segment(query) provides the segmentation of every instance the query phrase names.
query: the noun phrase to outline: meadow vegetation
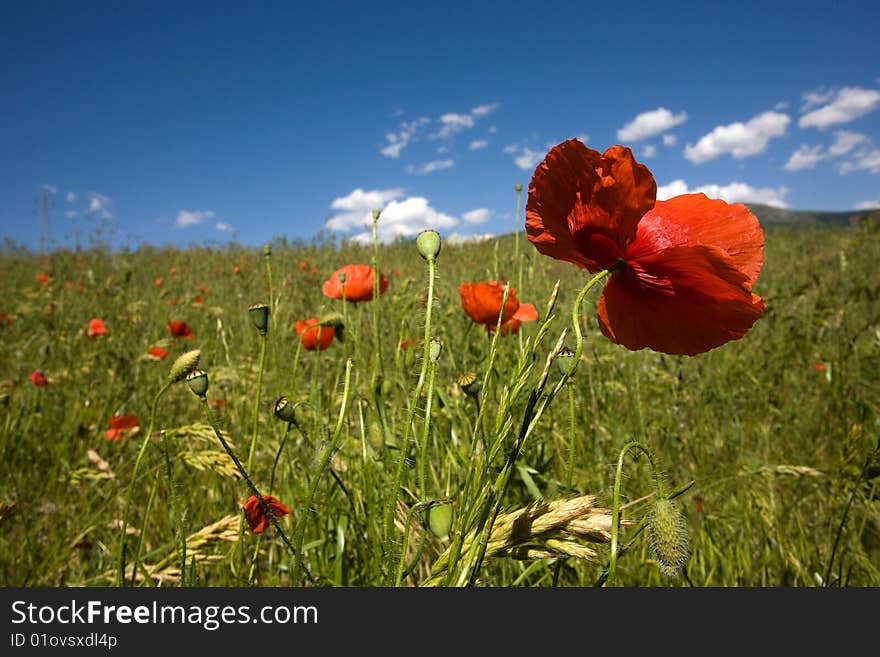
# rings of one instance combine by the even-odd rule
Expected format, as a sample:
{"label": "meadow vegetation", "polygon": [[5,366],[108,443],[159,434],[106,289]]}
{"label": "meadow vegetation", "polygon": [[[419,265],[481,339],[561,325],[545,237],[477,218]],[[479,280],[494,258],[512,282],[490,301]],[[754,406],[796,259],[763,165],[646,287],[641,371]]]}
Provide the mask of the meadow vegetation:
{"label": "meadow vegetation", "polygon": [[[8,248],[0,257],[0,584],[7,586],[412,586],[470,584],[481,586],[880,586],[880,459],[878,451],[880,388],[880,230],[868,221],[848,227],[766,227],[765,263],[755,286],[768,308],[745,337],[694,357],[628,350],[605,339],[595,324],[598,284],[576,313],[583,335],[583,352],[568,383],[561,383],[576,345],[571,311],[588,275],[571,264],[547,258],[514,234],[468,244],[442,244],[429,295],[429,265],[410,240],[377,247],[323,238],[310,243],[274,242],[261,250],[235,245],[112,252],[102,247],[38,254]],[[460,282],[509,281],[521,302],[535,304],[540,319],[523,322],[517,333],[495,334],[474,323],[461,309]],[[354,303],[324,296],[321,284],[350,262],[377,266],[390,283],[378,300]],[[230,448],[256,488],[291,509],[256,535],[244,521],[242,506],[253,492],[226,448]],[[195,349],[209,385],[203,401],[183,380],[166,385],[175,359]],[[326,350],[304,348],[295,324],[316,317],[335,333]],[[679,564],[656,563],[660,559],[673,530],[689,544]],[[266,335],[255,326],[254,303],[269,306]],[[137,416],[137,426],[112,429],[112,416]],[[171,322],[185,322],[192,335],[170,333]],[[657,534],[658,512],[674,525]]]}

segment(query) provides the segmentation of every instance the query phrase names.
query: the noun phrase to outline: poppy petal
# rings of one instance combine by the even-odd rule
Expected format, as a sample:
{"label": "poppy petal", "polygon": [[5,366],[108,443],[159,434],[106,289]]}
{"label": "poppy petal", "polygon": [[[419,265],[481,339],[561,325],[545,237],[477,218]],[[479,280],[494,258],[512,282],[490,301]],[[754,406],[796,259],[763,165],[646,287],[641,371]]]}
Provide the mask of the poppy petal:
{"label": "poppy petal", "polygon": [[[374,279],[372,266],[355,264],[345,266],[335,271],[323,284],[322,291],[325,296],[341,300],[343,299],[343,285],[339,278],[340,274],[345,274],[344,293],[345,300],[352,302],[359,302],[371,300],[373,296]],[[380,272],[379,287],[380,296],[386,292],[388,287],[388,278]]]}
{"label": "poppy petal", "polygon": [[528,321],[537,320],[539,316],[537,309],[533,304],[526,303],[522,303],[517,310],[512,319],[520,321]]}
{"label": "poppy petal", "polygon": [[740,203],[729,204],[719,199],[711,199],[701,193],[677,196],[665,201],[658,201],[639,223],[636,242],[628,249],[627,256],[637,258],[670,246],[703,245],[719,247],[725,251],[736,268],[747,275],[750,287],[755,281],[763,265],[764,234],[758,219],[746,206]]}
{"label": "poppy petal", "polygon": [[603,290],[597,310],[600,329],[605,336],[631,350],[646,348],[674,355],[696,355],[743,336],[763,312],[765,305],[761,298],[751,293],[748,276],[736,267],[733,259],[722,248],[700,245],[673,247],[645,257],[614,274]]}
{"label": "poppy petal", "polygon": [[631,149],[614,145],[603,154],[588,148],[580,141],[572,139],[555,146],[537,167],[530,183],[526,208],[526,230],[529,238],[539,252],[595,272],[611,267],[635,238],[637,225],[642,216],[655,204],[656,182],[647,167],[635,161]]}
{"label": "poppy petal", "polygon": [[[475,323],[490,326],[495,326],[501,313],[505,286],[496,281],[460,284],[459,290],[463,309]],[[520,306],[515,289],[510,287],[501,320],[502,325],[512,318]]]}

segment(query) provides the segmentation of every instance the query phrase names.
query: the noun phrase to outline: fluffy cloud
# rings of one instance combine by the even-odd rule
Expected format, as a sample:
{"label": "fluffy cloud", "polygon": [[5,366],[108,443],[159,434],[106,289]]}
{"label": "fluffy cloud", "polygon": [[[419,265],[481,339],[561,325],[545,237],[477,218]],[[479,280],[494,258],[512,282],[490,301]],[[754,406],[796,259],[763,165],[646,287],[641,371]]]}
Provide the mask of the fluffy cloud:
{"label": "fluffy cloud", "polygon": [[632,142],[650,138],[683,123],[687,120],[687,112],[673,113],[669,110],[661,106],[658,109],[641,113],[633,120],[617,131],[617,139],[622,142]]}
{"label": "fluffy cloud", "polygon": [[469,150],[478,150],[485,149],[488,145],[488,140],[473,140],[469,145]]}
{"label": "fluffy cloud", "polygon": [[454,161],[450,159],[443,160],[434,160],[421,165],[408,165],[405,170],[409,173],[417,175],[425,175],[437,171],[450,168],[454,166]]}
{"label": "fluffy cloud", "polygon": [[97,216],[107,220],[113,217],[109,207],[112,203],[111,199],[107,196],[102,194],[92,192],[88,194],[89,200],[89,204],[88,213],[93,216]]}
{"label": "fluffy cloud", "polygon": [[505,147],[502,151],[507,154],[514,155],[514,162],[517,167],[523,170],[530,171],[534,169],[545,157],[546,151],[538,151],[530,148],[513,144]]}
{"label": "fluffy cloud", "polygon": [[381,154],[396,160],[404,150],[414,138],[420,129],[430,121],[427,117],[421,117],[411,121],[401,123],[397,132],[386,133],[386,140],[388,143],[384,148],[380,149]]}
{"label": "fluffy cloud", "polygon": [[494,213],[493,211],[487,208],[476,208],[476,209],[469,211],[463,213],[461,217],[464,222],[471,224],[480,224],[489,221]]}
{"label": "fluffy cloud", "polygon": [[499,107],[501,105],[498,103],[494,103],[490,104],[486,104],[475,107],[470,111],[473,116],[480,117],[485,116],[489,114]]}
{"label": "fluffy cloud", "polygon": [[447,236],[444,241],[451,245],[483,241],[495,237],[493,233],[488,233],[465,235],[455,232]]}
{"label": "fluffy cloud", "polygon": [[854,210],[867,210],[880,209],[880,200],[868,200],[857,203],[853,207]]}
{"label": "fluffy cloud", "polygon": [[839,163],[837,168],[840,173],[845,174],[854,171],[866,171],[870,173],[880,173],[880,148],[872,147],[862,149],[855,153],[852,159],[848,161]]}
{"label": "fluffy cloud", "polygon": [[377,226],[377,238],[384,243],[392,242],[399,237],[413,237],[422,230],[431,228],[439,231],[456,226],[459,222],[455,217],[442,213],[431,207],[427,199],[423,197],[410,197],[400,200],[403,192],[399,189],[365,191],[359,188],[346,196],[335,199],[331,205],[334,209],[344,211],[329,218],[325,223],[325,228],[333,231],[349,233],[357,229],[365,229],[352,235],[350,239],[367,245],[372,240],[372,211],[377,208],[381,211]]}
{"label": "fluffy cloud", "polygon": [[792,154],[783,168],[789,171],[795,171],[807,168],[813,168],[818,162],[827,157],[821,145],[811,147],[803,144],[799,149]]}
{"label": "fluffy cloud", "polygon": [[486,116],[495,110],[501,105],[498,103],[480,105],[472,108],[470,112],[465,114],[457,113],[449,113],[441,115],[439,118],[440,127],[432,137],[436,139],[447,139],[466,129],[473,128],[477,119]]}
{"label": "fluffy cloud", "polygon": [[642,148],[641,156],[646,159],[654,157],[656,154],[656,145],[647,145]]}
{"label": "fluffy cloud", "polygon": [[214,225],[216,230],[222,232],[229,232],[234,233],[236,228],[224,222],[218,222]]}
{"label": "fluffy cloud", "polygon": [[50,194],[55,194],[58,192],[58,188],[56,186],[46,183],[45,183],[41,185],[41,189]]}
{"label": "fluffy cloud", "polygon": [[66,193],[65,198],[68,203],[73,203],[75,202],[77,197],[75,193],[71,191],[70,191]]}
{"label": "fluffy cloud", "polygon": [[813,100],[821,100],[824,105],[805,114],[799,119],[798,124],[800,128],[814,127],[822,129],[832,125],[848,123],[877,109],[880,105],[880,91],[853,87],[844,87],[835,93],[817,97]]}
{"label": "fluffy cloud", "polygon": [[789,191],[786,187],[774,188],[756,188],[741,182],[733,182],[724,186],[714,184],[704,185],[690,190],[685,180],[677,179],[666,185],[659,186],[657,190],[657,200],[665,200],[682,194],[702,192],[711,198],[719,198],[729,203],[758,203],[781,208],[787,208],[785,197]]}
{"label": "fluffy cloud", "polygon": [[670,147],[675,145],[677,142],[677,137],[672,134],[665,134],[662,139],[664,146]]}
{"label": "fluffy cloud", "polygon": [[783,136],[791,119],[785,114],[769,111],[755,117],[745,123],[739,122],[717,127],[703,137],[694,145],[688,144],[685,149],[685,157],[695,164],[702,164],[729,152],[734,158],[739,159],[759,154],[765,150],[770,139]]}
{"label": "fluffy cloud", "polygon": [[179,228],[185,228],[203,223],[209,219],[213,218],[215,213],[210,210],[180,210],[175,221],[175,226]]}
{"label": "fluffy cloud", "polygon": [[848,153],[857,146],[868,143],[869,139],[866,135],[856,132],[840,130],[835,134],[835,141],[829,148],[829,155],[834,156],[841,156]]}

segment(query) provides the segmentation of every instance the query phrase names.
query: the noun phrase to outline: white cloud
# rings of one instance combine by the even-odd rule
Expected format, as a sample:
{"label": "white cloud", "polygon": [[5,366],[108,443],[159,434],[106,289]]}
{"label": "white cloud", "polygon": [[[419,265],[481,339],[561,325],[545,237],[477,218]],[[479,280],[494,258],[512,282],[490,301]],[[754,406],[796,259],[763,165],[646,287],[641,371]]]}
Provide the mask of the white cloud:
{"label": "white cloud", "polygon": [[72,219],[78,216],[79,216],[79,212],[75,210],[68,210],[65,212],[65,216]]}
{"label": "white cloud", "polygon": [[210,210],[180,210],[175,221],[175,226],[179,228],[184,228],[202,223],[209,219],[213,218],[215,213]]}
{"label": "white cloud", "polygon": [[495,125],[491,125],[488,129],[489,134],[494,134],[497,132],[497,128]]}
{"label": "white cloud", "polygon": [[841,156],[848,153],[857,146],[868,143],[869,139],[866,135],[855,132],[842,130],[835,133],[835,142],[829,148],[829,154],[833,156]]}
{"label": "white cloud", "polygon": [[584,134],[580,134],[575,137],[575,138],[585,144],[588,143],[589,139],[589,135]]}
{"label": "white cloud", "polygon": [[880,209],[880,200],[867,200],[855,204],[853,207],[854,210],[867,210]]}
{"label": "white cloud", "polygon": [[495,211],[487,208],[476,208],[476,209],[469,211],[463,213],[461,217],[464,222],[471,224],[478,224],[488,222]]}
{"label": "white cloud", "polygon": [[89,206],[88,213],[94,216],[98,216],[104,219],[108,219],[112,217],[109,207],[112,203],[111,199],[107,196],[99,193],[90,192],[88,195],[89,199]]}
{"label": "white cloud", "polygon": [[406,172],[417,175],[425,175],[437,171],[453,167],[455,162],[449,158],[444,160],[434,160],[421,165],[410,165],[406,167]]}
{"label": "white cloud", "polygon": [[840,173],[845,174],[854,171],[866,171],[872,173],[880,173],[880,148],[873,147],[871,148],[865,148],[857,152],[852,160],[840,163],[837,168]]}
{"label": "white cloud", "polygon": [[822,129],[832,125],[850,122],[875,110],[880,106],[880,91],[853,87],[844,87],[832,95],[830,94],[822,98],[822,102],[831,101],[826,104],[801,116],[798,123],[800,128],[813,127]]}
{"label": "white cloud", "polygon": [[682,194],[702,192],[711,198],[718,198],[730,203],[759,203],[781,208],[788,207],[784,199],[789,191],[786,187],[774,188],[756,188],[741,182],[732,182],[727,185],[708,184],[690,190],[684,180],[678,179],[666,185],[659,186],[657,192],[657,200],[665,200]]}
{"label": "white cloud", "polygon": [[483,241],[494,237],[496,235],[489,233],[465,235],[460,233],[455,232],[448,235],[445,239],[446,242],[452,245]]}
{"label": "white cloud", "polygon": [[633,120],[617,131],[617,139],[622,142],[632,142],[650,138],[683,123],[687,120],[687,112],[673,113],[669,110],[660,106],[658,109],[641,113]]}
{"label": "white cloud", "polygon": [[[431,228],[440,231],[446,228],[450,228],[458,224],[458,220],[452,216],[439,212],[430,206],[428,200],[423,197],[410,197],[400,201],[391,201],[382,211],[377,226],[377,239],[383,243],[391,242],[400,237],[408,238],[416,236],[420,231]],[[365,244],[370,243],[372,236],[371,231],[363,231],[352,236],[352,240]],[[329,228],[334,228],[329,220],[326,225]]]}
{"label": "white cloud", "polygon": [[491,104],[485,104],[472,108],[471,113],[473,116],[480,117],[488,115],[501,105],[498,103],[493,103]]}
{"label": "white cloud", "polygon": [[366,191],[361,188],[356,188],[346,196],[337,198],[332,201],[331,206],[334,210],[341,210],[349,212],[365,212],[369,214],[375,209],[380,209],[385,206],[388,202],[403,195],[403,188],[396,188],[381,190],[372,190]]}
{"label": "white cloud", "polygon": [[478,150],[485,149],[488,145],[488,140],[473,140],[469,145],[469,150]]}
{"label": "white cloud", "polygon": [[474,116],[470,114],[447,113],[441,116],[439,120],[441,124],[441,127],[435,136],[436,138],[445,139],[467,128],[471,128],[475,125]]}
{"label": "white cloud", "polygon": [[818,162],[829,156],[823,152],[824,150],[822,145],[817,145],[812,147],[805,145],[801,145],[790,157],[784,168],[789,171],[796,171],[807,168],[814,168]]}
{"label": "white cloud", "polygon": [[224,222],[217,222],[215,225],[215,229],[221,232],[235,232],[235,228],[232,226]]}
{"label": "white cloud", "polygon": [[385,156],[394,159],[398,158],[403,149],[405,149],[414,138],[422,126],[426,125],[430,120],[426,117],[421,117],[414,120],[401,123],[397,132],[386,133],[386,140],[389,144],[379,151]]}
{"label": "white cloud", "polygon": [[768,111],[751,119],[747,123],[737,122],[723,126],[718,126],[709,133],[700,138],[696,145],[688,144],[685,149],[685,157],[695,164],[702,164],[729,152],[734,158],[739,159],[759,154],[765,150],[770,139],[782,136],[791,120],[787,115],[772,111]]}
{"label": "white cloud", "polygon": [[58,188],[55,186],[50,184],[44,183],[41,185],[41,189],[45,191],[50,194],[55,194],[58,192]]}
{"label": "white cloud", "polygon": [[662,139],[664,146],[670,147],[675,145],[677,142],[677,137],[672,134],[665,134]]}
{"label": "white cloud", "polygon": [[815,91],[804,93],[802,97],[804,102],[801,107],[801,112],[806,112],[812,108],[826,103],[833,97],[834,93],[833,91],[824,91],[819,90]]}
{"label": "white cloud", "polygon": [[654,157],[656,154],[656,145],[646,145],[642,150],[641,154],[643,158],[647,158],[646,159]]}
{"label": "white cloud", "polygon": [[65,198],[68,203],[74,203],[76,200],[76,195],[74,192],[70,191],[66,193]]}
{"label": "white cloud", "polygon": [[784,101],[780,101],[774,106],[774,110],[779,111],[787,110],[788,109],[790,105],[788,102]]}
{"label": "white cloud", "polygon": [[436,152],[439,154],[443,154],[448,152],[449,151],[449,147],[445,145],[440,145],[442,146],[437,147]]}
{"label": "white cloud", "polygon": [[528,147],[513,144],[505,147],[502,151],[507,154],[514,155],[514,163],[519,168],[527,171],[532,170],[543,160],[546,155],[546,151],[534,150]]}

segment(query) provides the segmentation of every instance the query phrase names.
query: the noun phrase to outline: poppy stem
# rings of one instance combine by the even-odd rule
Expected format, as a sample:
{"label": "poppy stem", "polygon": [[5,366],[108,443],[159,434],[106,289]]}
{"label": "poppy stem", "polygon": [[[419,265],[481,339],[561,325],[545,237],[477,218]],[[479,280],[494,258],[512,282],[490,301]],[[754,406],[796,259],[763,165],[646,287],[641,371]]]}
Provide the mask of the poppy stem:
{"label": "poppy stem", "polygon": [[301,568],[301,561],[305,530],[305,523],[309,515],[313,499],[319,482],[323,473],[328,470],[329,464],[338,444],[347,411],[351,388],[351,374],[353,366],[353,360],[349,357],[346,362],[342,397],[338,419],[332,437],[325,445],[321,455],[318,469],[310,483],[307,497],[301,508],[301,513],[294,530],[295,548],[288,543],[293,553],[294,561],[291,573],[291,581],[294,586],[298,585],[299,572]]}
{"label": "poppy stem", "polygon": [[658,499],[664,499],[665,495],[661,472],[652,451],[648,447],[637,441],[631,441],[624,446],[619,454],[615,477],[612,510],[612,522],[610,546],[610,555],[608,569],[608,573],[605,584],[613,580],[616,570],[616,565],[618,557],[618,546],[620,519],[620,504],[623,461],[626,454],[631,450],[637,450],[646,455],[650,463],[654,477]]}
{"label": "poppy stem", "polygon": [[[151,405],[150,424],[135,460],[127,493],[125,506],[120,525],[120,536],[118,550],[119,571],[117,575],[117,586],[123,586],[125,582],[125,541],[127,524],[132,502],[134,485],[137,479],[139,468],[152,434],[155,425],[156,413],[159,400],[174,381],[169,380],[164,383],[155,396]],[[134,564],[132,572],[136,572],[139,553],[139,548],[134,555]]]}

